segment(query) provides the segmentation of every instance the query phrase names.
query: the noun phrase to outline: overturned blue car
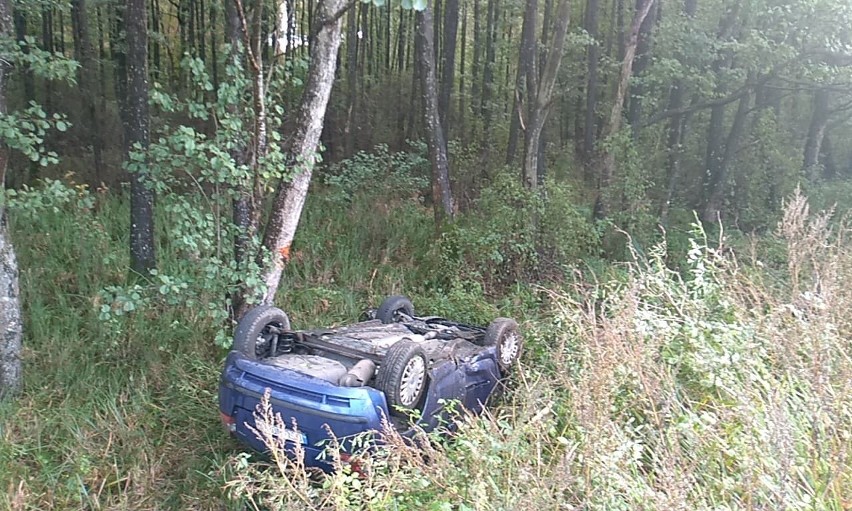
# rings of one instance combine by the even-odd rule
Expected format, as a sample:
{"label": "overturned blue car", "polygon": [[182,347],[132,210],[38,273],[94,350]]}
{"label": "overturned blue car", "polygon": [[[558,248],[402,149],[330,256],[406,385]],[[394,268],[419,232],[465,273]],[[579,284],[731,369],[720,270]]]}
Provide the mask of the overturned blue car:
{"label": "overturned blue car", "polygon": [[376,310],[368,311],[365,321],[341,327],[303,331],[292,330],[287,315],[273,306],[260,306],[248,311],[235,329],[233,349],[227,357],[220,381],[219,404],[222,421],[232,435],[255,450],[264,452],[267,448],[257,435],[254,412],[266,392],[273,412],[281,415],[284,423],[295,427],[276,430],[275,435],[287,445],[300,444],[305,454],[305,465],[327,470],[331,467],[321,454],[332,435],[339,440],[382,429],[383,421],[403,433],[413,427],[412,417],[418,417],[416,425],[426,431],[436,428],[446,416],[445,404],[455,401],[474,413],[480,412],[521,355],[523,340],[516,321],[498,317],[486,327],[469,325],[434,316],[417,316],[410,301],[401,295],[387,298]]}

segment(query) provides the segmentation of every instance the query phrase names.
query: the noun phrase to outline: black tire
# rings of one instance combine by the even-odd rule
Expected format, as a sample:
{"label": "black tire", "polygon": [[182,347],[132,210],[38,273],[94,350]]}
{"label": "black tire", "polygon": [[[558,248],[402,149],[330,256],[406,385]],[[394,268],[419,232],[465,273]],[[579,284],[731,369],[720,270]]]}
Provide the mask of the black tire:
{"label": "black tire", "polygon": [[424,351],[415,341],[404,339],[391,346],[378,370],[375,385],[377,389],[384,392],[390,413],[398,416],[407,417],[408,411],[418,409],[425,397],[428,380],[428,361]]}
{"label": "black tire", "polygon": [[233,349],[241,353],[250,359],[256,360],[269,356],[270,343],[275,334],[269,331],[268,327],[273,326],[282,330],[290,330],[290,322],[288,316],[280,309],[273,306],[262,305],[250,309],[238,323],[234,333]]}
{"label": "black tire", "polygon": [[508,374],[519,358],[523,349],[523,338],[519,330],[517,322],[509,318],[497,318],[490,323],[486,331],[483,343],[484,346],[496,346],[499,367],[504,375]]}
{"label": "black tire", "polygon": [[414,307],[410,300],[404,296],[397,295],[386,298],[379,307],[376,312],[376,318],[380,320],[384,324],[394,323],[399,321],[399,313],[403,313],[409,316],[414,316]]}

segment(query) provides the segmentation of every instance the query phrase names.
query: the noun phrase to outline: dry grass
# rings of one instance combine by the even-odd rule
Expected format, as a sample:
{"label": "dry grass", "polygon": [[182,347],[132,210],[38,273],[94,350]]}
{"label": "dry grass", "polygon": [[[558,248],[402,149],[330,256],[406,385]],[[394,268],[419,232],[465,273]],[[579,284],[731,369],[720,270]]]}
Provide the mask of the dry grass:
{"label": "dry grass", "polygon": [[392,431],[385,432],[388,447],[361,461],[366,469],[359,475],[340,464],[338,472],[318,482],[280,483],[298,476],[292,465],[245,465],[234,474],[231,497],[270,509],[602,509],[757,509],[849,509],[852,504],[852,469],[849,462],[852,419],[852,325],[846,312],[852,307],[852,260],[845,222],[832,222],[828,212],[810,216],[805,199],[797,193],[790,199],[777,233],[787,249],[786,285],[766,288],[755,277],[760,268],[741,267],[724,243],[712,249],[699,231],[688,255],[688,274],[677,274],[665,265],[662,246],[631,266],[628,279],[594,286],[578,300],[560,291],[551,291],[551,324],[527,325],[527,333],[538,345],[540,364],[530,364],[512,379],[514,391],[494,415],[479,417],[459,416],[459,432],[450,439],[432,439],[427,448],[411,446]]}

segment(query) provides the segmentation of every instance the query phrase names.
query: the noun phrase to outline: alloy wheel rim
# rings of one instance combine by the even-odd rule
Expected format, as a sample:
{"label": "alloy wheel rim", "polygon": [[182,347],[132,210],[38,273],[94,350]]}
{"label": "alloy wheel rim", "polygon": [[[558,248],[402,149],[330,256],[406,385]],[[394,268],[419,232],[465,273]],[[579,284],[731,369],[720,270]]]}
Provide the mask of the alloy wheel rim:
{"label": "alloy wheel rim", "polygon": [[414,406],[422,388],[425,377],[425,363],[422,357],[415,355],[406,365],[400,380],[399,394],[401,403],[405,406]]}
{"label": "alloy wheel rim", "polygon": [[502,363],[507,366],[511,364],[517,356],[519,349],[518,335],[514,331],[504,336],[503,341],[501,344],[500,357]]}

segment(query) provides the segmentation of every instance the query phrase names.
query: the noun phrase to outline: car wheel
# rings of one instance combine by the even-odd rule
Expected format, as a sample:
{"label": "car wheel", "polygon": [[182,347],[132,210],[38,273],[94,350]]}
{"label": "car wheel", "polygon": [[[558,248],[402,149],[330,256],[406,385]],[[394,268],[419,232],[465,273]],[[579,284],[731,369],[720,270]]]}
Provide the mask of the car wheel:
{"label": "car wheel", "polygon": [[249,310],[238,323],[234,335],[233,349],[241,353],[250,359],[255,360],[268,356],[273,338],[278,335],[277,330],[290,330],[290,322],[288,316],[280,309],[267,305],[260,305]]}
{"label": "car wheel", "polygon": [[402,416],[407,416],[407,411],[417,409],[426,393],[427,381],[427,358],[423,349],[416,343],[408,339],[404,339],[392,345],[379,368],[376,377],[376,388],[384,392],[390,413]]}
{"label": "car wheel", "polygon": [[518,325],[513,319],[507,318],[498,318],[490,323],[486,331],[483,343],[486,346],[497,346],[498,363],[503,374],[507,374],[518,360],[521,354],[523,346],[523,339],[520,333]]}
{"label": "car wheel", "polygon": [[383,324],[397,323],[400,319],[400,312],[413,317],[414,311],[412,303],[406,296],[392,296],[385,299],[376,311],[376,318],[380,320]]}

